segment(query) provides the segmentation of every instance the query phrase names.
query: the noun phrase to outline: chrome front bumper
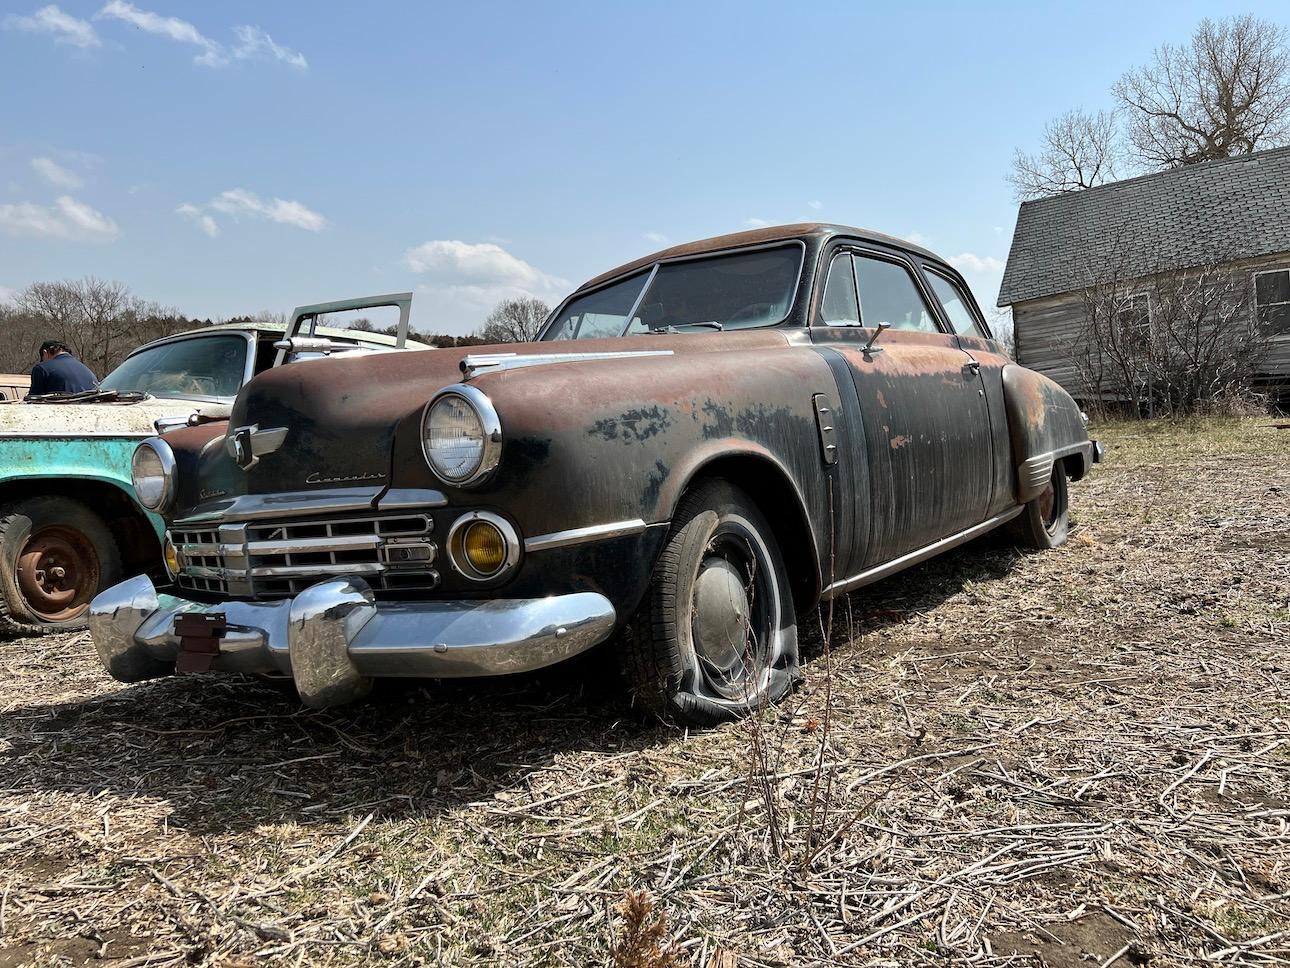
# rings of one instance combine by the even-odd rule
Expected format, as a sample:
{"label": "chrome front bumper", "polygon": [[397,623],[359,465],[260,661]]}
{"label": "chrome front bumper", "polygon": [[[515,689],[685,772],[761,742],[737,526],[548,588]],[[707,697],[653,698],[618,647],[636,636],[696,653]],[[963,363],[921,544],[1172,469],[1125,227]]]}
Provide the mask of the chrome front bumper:
{"label": "chrome front bumper", "polygon": [[321,581],[292,598],[273,602],[228,601],[209,605],[159,593],[146,576],[138,576],[104,591],[90,604],[89,627],[103,667],[118,680],[130,682],[172,673],[184,643],[175,631],[175,617],[188,613],[223,614],[227,624],[211,667],[215,670],[292,676],[306,704],[318,707],[335,705],[364,695],[374,677],[476,677],[529,671],[562,661],[608,638],[617,622],[614,608],[604,596],[588,592],[521,600],[376,602],[368,585],[360,578]]}

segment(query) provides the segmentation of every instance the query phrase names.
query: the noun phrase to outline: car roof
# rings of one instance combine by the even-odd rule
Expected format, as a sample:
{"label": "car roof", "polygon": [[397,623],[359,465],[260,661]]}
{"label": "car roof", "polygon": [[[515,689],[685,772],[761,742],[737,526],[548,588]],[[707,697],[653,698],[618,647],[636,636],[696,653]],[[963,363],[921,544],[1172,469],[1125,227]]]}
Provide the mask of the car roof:
{"label": "car roof", "polygon": [[591,279],[578,288],[578,292],[597,287],[610,280],[661,261],[695,256],[748,246],[813,237],[824,238],[840,236],[875,242],[909,251],[941,264],[945,264],[945,260],[926,249],[907,241],[872,230],[830,223],[795,223],[760,228],[723,235],[670,247],[631,261]]}

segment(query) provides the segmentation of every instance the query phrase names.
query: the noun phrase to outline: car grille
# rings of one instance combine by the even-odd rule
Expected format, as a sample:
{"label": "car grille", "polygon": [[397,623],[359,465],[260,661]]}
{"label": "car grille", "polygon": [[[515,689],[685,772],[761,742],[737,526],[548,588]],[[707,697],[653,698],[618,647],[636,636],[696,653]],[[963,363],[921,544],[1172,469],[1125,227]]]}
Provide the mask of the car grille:
{"label": "car grille", "polygon": [[436,587],[440,578],[434,566],[438,546],[431,539],[435,524],[429,514],[390,515],[281,522],[246,522],[207,528],[177,528],[170,534],[180,557],[181,569],[176,584],[187,590],[254,599],[278,599],[291,596],[326,578],[362,577],[376,592],[426,590]]}

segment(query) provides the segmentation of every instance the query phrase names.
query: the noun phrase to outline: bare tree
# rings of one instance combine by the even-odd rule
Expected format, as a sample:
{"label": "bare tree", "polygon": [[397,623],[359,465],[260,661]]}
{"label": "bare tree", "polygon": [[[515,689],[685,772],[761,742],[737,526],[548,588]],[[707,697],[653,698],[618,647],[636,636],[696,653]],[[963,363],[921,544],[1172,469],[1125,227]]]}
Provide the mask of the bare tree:
{"label": "bare tree", "polygon": [[1129,141],[1138,160],[1147,167],[1163,169],[1230,157],[1284,144],[1290,131],[1290,54],[1285,27],[1246,14],[1218,21],[1202,20],[1188,45],[1159,47],[1151,64],[1126,73],[1113,89],[1126,114]]}
{"label": "bare tree", "polygon": [[531,297],[520,297],[501,301],[488,316],[479,334],[484,343],[527,342],[535,340],[551,309],[544,301]]}
{"label": "bare tree", "polygon": [[1090,188],[1115,178],[1120,149],[1116,113],[1102,111],[1092,114],[1072,109],[1046,125],[1039,151],[1031,155],[1016,149],[1009,178],[1018,202]]}
{"label": "bare tree", "polygon": [[124,284],[88,277],[75,281],[33,283],[16,295],[16,311],[4,319],[5,337],[0,346],[0,357],[10,369],[28,369],[35,360],[37,347],[43,339],[60,338],[100,377],[116,367],[130,351],[142,343],[189,328],[192,324],[176,311],[135,297]]}

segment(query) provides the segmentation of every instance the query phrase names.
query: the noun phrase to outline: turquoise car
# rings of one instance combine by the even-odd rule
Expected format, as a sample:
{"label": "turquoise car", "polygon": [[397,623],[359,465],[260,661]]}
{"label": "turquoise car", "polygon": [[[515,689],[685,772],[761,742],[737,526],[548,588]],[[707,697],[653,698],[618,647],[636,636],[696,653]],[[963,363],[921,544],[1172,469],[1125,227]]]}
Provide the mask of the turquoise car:
{"label": "turquoise car", "polygon": [[[138,504],[131,480],[132,454],[140,441],[179,426],[209,423],[213,439],[222,435],[233,401],[244,384],[256,374],[275,365],[361,352],[430,348],[406,339],[411,293],[404,293],[298,307],[287,326],[255,323],[215,326],[150,342],[134,351],[90,393],[0,402],[0,632],[27,634],[40,629],[79,627],[95,594],[128,576],[145,572],[165,577],[161,556],[162,519]],[[400,314],[397,336],[318,326],[324,314],[395,305]]]}

